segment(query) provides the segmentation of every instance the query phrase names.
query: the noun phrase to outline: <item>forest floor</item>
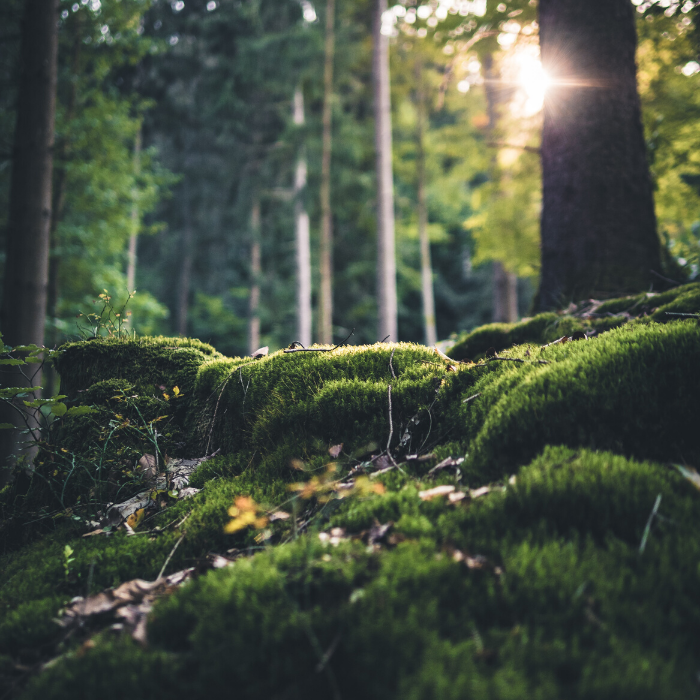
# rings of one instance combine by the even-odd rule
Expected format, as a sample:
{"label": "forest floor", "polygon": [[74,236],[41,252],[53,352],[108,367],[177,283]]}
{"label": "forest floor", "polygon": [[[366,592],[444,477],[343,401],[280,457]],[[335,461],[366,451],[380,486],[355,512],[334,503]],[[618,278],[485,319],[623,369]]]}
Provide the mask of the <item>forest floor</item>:
{"label": "forest floor", "polygon": [[663,293],[575,306],[513,325],[493,324],[461,337],[447,353],[408,343],[284,350],[259,358],[226,358],[199,341],[167,338],[107,338],[65,345],[56,362],[69,405],[88,407],[55,420],[30,473],[21,471],[0,493],[0,698],[188,698],[217,693],[242,698],[530,698],[700,698],[700,539],[694,535],[700,518],[700,431],[700,283]]}

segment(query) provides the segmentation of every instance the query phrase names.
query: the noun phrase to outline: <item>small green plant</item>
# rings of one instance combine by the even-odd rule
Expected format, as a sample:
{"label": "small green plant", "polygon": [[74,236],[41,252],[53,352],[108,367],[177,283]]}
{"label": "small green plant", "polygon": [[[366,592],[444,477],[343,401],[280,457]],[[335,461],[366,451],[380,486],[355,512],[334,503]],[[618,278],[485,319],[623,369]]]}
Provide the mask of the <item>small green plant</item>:
{"label": "small green plant", "polygon": [[102,304],[102,308],[96,313],[79,313],[77,317],[86,320],[87,325],[77,324],[78,331],[82,339],[95,338],[104,335],[111,337],[125,337],[133,335],[126,326],[129,322],[131,311],[126,310],[128,303],[136,295],[135,291],[129,292],[126,300],[119,310],[112,304],[112,298],[106,288],[93,303]]}
{"label": "small green plant", "polygon": [[65,577],[66,581],[69,577],[71,572],[71,563],[75,561],[75,557],[73,557],[74,551],[70,546],[71,545],[66,544],[63,553],[63,565]]}

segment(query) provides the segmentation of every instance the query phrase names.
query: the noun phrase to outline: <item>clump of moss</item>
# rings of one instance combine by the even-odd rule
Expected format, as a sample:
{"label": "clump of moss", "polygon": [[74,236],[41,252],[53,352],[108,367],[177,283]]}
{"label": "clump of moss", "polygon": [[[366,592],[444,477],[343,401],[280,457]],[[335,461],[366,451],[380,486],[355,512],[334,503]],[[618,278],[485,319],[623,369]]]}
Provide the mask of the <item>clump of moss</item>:
{"label": "clump of moss", "polygon": [[631,319],[646,317],[658,322],[666,322],[677,319],[669,313],[700,313],[700,283],[691,283],[660,293],[646,293],[605,301],[601,304],[592,305],[590,301],[560,312],[549,312],[540,314],[516,324],[498,323],[485,325],[469,333],[463,334],[447,352],[457,360],[476,359],[482,356],[492,347],[496,352],[522,343],[547,344],[565,335],[570,336],[577,332],[595,335],[625,324]]}
{"label": "clump of moss", "polygon": [[[290,698],[339,694],[349,697],[597,698],[601,697],[686,698],[695,694],[696,627],[700,614],[694,595],[700,546],[688,535],[700,514],[700,500],[690,485],[658,465],[629,461],[613,454],[551,448],[518,474],[517,484],[467,504],[449,505],[446,500],[422,502],[414,488],[404,488],[366,501],[380,514],[384,498],[399,499],[433,526],[429,535],[410,536],[398,545],[369,548],[360,543],[323,544],[314,533],[198,579],[158,605],[149,630],[149,646],[137,653],[133,643],[103,639],[45,672],[27,690],[25,698],[69,697],[87,682],[95,695],[109,694],[112,688],[135,691],[142,677],[152,697],[191,697],[193,693],[222,693],[234,686],[242,699],[285,693]],[[662,496],[661,518],[653,525],[639,554],[648,516],[658,494]],[[349,500],[334,522],[350,525],[360,504]]]}
{"label": "clump of moss", "polygon": [[[136,577],[153,580],[170,554],[167,572],[199,564],[208,552],[246,551],[232,567],[205,574],[161,602],[154,611],[145,650],[105,630],[89,647],[67,639],[58,649],[66,656],[32,681],[25,698],[129,694],[174,698],[235,691],[243,698],[273,696],[542,698],[691,697],[696,691],[696,631],[700,610],[695,598],[700,547],[690,535],[700,514],[700,500],[694,487],[666,462],[699,460],[700,450],[694,439],[695,398],[700,388],[700,329],[694,320],[659,324],[647,319],[590,339],[547,347],[522,345],[484,363],[455,366],[424,346],[400,344],[338,349],[330,353],[277,353],[260,360],[197,356],[170,377],[179,387],[190,381],[178,408],[187,443],[197,456],[221,448],[220,455],[204,463],[191,482],[203,491],[155,516],[131,537],[124,533],[84,538],[64,520],[50,533],[0,558],[0,678],[21,659],[31,662],[57,646],[56,629],[48,622],[68,600]],[[291,482],[345,476],[350,466],[372,471],[368,458],[388,446],[400,466],[367,483],[384,486],[324,500],[313,488],[304,497]],[[138,376],[110,376],[106,370],[79,397],[111,415],[126,408],[113,396],[141,391]],[[291,517],[227,536],[228,506],[245,494],[266,513],[282,509]],[[419,494],[438,484],[463,492],[488,484],[487,494],[454,501]],[[429,469],[448,454],[466,460],[430,475]],[[149,373],[158,363],[149,344],[119,351],[148,354]],[[387,536],[372,545],[369,532],[379,524],[390,525]],[[404,460],[409,453],[432,452],[436,458],[423,463]],[[341,527],[337,547],[317,535]],[[142,400],[173,406],[157,391]],[[327,448],[343,442],[339,456],[331,458]],[[73,547],[72,562],[66,564],[65,545]]]}

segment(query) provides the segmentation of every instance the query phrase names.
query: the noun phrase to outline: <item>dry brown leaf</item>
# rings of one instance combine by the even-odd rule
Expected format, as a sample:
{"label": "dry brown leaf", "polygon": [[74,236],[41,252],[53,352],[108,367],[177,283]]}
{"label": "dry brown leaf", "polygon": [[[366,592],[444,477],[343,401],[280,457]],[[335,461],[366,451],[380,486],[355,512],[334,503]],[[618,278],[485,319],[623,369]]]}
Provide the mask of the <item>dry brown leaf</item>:
{"label": "dry brown leaf", "polygon": [[440,485],[428,490],[420,491],[418,495],[420,499],[425,501],[430,500],[437,497],[444,496],[455,491],[454,485]]}
{"label": "dry brown leaf", "polygon": [[470,490],[470,497],[473,499],[478,498],[487,494],[491,491],[491,486],[484,486],[476,489]]}
{"label": "dry brown leaf", "polygon": [[331,457],[335,459],[339,456],[343,448],[343,443],[340,443],[329,448],[328,452]]}

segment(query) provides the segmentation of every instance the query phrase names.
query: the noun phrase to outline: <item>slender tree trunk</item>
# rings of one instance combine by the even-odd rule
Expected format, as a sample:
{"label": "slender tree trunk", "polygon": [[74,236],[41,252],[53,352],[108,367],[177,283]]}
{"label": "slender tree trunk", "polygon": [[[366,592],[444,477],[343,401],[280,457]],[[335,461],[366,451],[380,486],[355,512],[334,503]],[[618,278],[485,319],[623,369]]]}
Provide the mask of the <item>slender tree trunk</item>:
{"label": "slender tree trunk", "polygon": [[[43,345],[47,299],[50,225],[51,219],[54,129],[57,70],[57,36],[58,0],[25,0],[21,34],[20,59],[21,63],[12,167],[4,286],[0,322],[4,341],[9,345],[32,344]],[[15,431],[1,431],[0,464],[6,464],[15,448]],[[15,423],[15,418],[4,405],[0,420]],[[20,375],[9,380],[22,380]]]}
{"label": "slender tree trunk", "polygon": [[332,217],[330,200],[332,103],[333,86],[334,36],[334,0],[327,0],[324,69],[324,80],[322,156],[321,189],[320,193],[321,207],[321,230],[320,267],[321,277],[319,339],[321,343],[333,343],[332,320],[333,310],[332,287]]}
{"label": "slender tree trunk", "polygon": [[[309,218],[304,205],[304,197],[307,180],[307,166],[305,150],[302,146],[296,166],[294,186],[295,228],[297,275],[297,339],[305,346],[311,345],[312,339],[311,265],[310,248],[310,231]],[[303,125],[305,120],[303,94],[301,88],[297,87],[294,96],[294,123],[299,126]]]}
{"label": "slender tree trunk", "polygon": [[636,37],[634,8],[628,0],[541,0],[539,8],[541,53],[544,67],[555,83],[546,93],[542,145],[543,199],[542,222],[542,262],[538,306],[547,310],[581,298],[614,296],[647,288],[653,280],[651,270],[660,270],[660,252],[636,81]]}
{"label": "slender tree trunk", "polygon": [[[139,221],[138,192],[135,186],[132,195],[132,200],[131,220],[132,226],[128,248],[127,279],[127,291],[132,293],[135,289],[135,280],[137,256],[137,240],[139,229]],[[139,125],[134,144],[134,153],[133,158],[134,172],[137,177],[140,173],[140,157],[142,145],[142,137],[141,126]]]}
{"label": "slender tree trunk", "polygon": [[251,254],[250,269],[252,282],[249,303],[249,324],[248,343],[250,355],[260,347],[260,323],[259,312],[260,290],[261,258],[260,229],[260,202],[256,193],[253,202],[251,212]]}
{"label": "slender tree trunk", "polygon": [[[501,261],[494,261],[493,268],[493,286],[492,321],[497,322],[516,322],[518,317],[517,306],[517,278],[515,274],[507,271]],[[487,110],[489,121],[488,130],[490,139],[493,139],[498,117],[497,107],[499,99],[497,87],[499,76],[493,64],[493,56],[489,53],[484,56],[483,64],[486,79],[485,88],[487,100]],[[492,168],[496,166],[494,153]]]}
{"label": "slender tree trunk", "polygon": [[501,262],[495,260],[493,272],[493,322],[506,322],[510,323],[517,322],[518,318],[517,276],[513,273],[507,271]]}
{"label": "slender tree trunk", "polygon": [[177,299],[177,333],[181,336],[187,336],[187,323],[191,281],[191,273],[193,258],[192,242],[193,238],[193,229],[191,217],[191,206],[188,183],[186,177],[183,182],[182,205],[183,223],[181,243],[182,247]]}
{"label": "slender tree trunk", "polygon": [[392,162],[392,147],[389,64],[389,38],[381,33],[382,15],[387,8],[387,0],[376,0],[373,33],[374,46],[373,55],[373,67],[377,188],[377,211],[378,247],[377,284],[378,308],[378,337],[380,341],[387,336],[393,341],[398,341],[394,214]]}
{"label": "slender tree trunk", "polygon": [[421,60],[419,57],[416,62],[417,129],[416,133],[417,153],[418,226],[421,257],[421,280],[425,341],[428,346],[436,345],[437,339],[432,272],[428,231],[428,219],[426,194],[425,150],[424,145],[426,122],[426,109]]}

